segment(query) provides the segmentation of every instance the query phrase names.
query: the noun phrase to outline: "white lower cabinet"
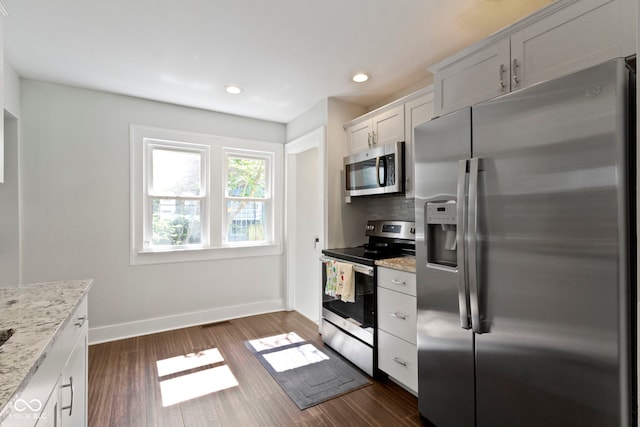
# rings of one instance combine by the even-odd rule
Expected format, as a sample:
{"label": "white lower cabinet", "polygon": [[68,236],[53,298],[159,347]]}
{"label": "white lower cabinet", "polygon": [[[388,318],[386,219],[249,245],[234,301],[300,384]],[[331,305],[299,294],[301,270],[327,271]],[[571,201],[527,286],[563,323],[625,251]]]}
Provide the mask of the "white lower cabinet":
{"label": "white lower cabinet", "polygon": [[60,395],[59,399],[60,421],[60,426],[67,427],[81,427],[86,426],[87,414],[87,359],[88,351],[87,334],[86,332],[79,337],[66,365],[62,373],[59,383],[59,389]]}
{"label": "white lower cabinet", "polygon": [[417,349],[415,344],[409,343],[383,330],[378,330],[378,368],[398,381],[417,394],[418,386]]}
{"label": "white lower cabinet", "polygon": [[87,422],[88,344],[87,299],[85,295],[64,327],[55,335],[55,342],[26,386],[19,394],[8,417],[0,423],[2,427],[87,427]]}
{"label": "white lower cabinet", "polygon": [[415,274],[383,267],[378,267],[377,309],[378,331],[378,369],[384,372],[410,390],[417,394],[418,384],[417,355],[417,311]]}

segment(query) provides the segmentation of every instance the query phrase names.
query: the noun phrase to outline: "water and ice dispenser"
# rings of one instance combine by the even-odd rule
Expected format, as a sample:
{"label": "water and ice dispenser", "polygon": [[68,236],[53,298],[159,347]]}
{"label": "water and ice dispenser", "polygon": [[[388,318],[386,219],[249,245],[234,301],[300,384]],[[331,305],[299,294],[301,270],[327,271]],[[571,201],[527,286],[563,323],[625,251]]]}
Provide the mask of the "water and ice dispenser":
{"label": "water and ice dispenser", "polygon": [[457,232],[457,205],[455,201],[448,201],[444,202],[426,202],[426,232],[427,254],[427,263],[454,268],[457,266],[457,242],[456,238]]}

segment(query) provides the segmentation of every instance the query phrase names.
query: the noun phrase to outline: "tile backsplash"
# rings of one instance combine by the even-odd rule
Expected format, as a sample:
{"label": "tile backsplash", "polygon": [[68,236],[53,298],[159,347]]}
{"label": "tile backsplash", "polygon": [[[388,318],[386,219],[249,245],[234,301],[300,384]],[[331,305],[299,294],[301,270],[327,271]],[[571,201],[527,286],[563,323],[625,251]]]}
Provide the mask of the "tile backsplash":
{"label": "tile backsplash", "polygon": [[414,221],[415,215],[415,206],[414,199],[407,199],[403,196],[388,196],[384,197],[353,197],[351,203],[360,210],[365,211],[367,220],[395,220]]}

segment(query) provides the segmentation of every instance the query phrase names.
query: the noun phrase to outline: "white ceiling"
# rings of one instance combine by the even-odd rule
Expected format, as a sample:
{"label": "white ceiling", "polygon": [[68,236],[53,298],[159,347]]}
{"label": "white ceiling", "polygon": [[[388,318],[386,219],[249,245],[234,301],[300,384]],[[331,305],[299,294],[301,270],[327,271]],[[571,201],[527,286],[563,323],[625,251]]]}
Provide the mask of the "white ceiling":
{"label": "white ceiling", "polygon": [[[5,57],[21,76],[31,78],[285,123],[290,121],[324,98],[335,97],[370,107],[410,87],[428,83],[431,77],[425,68],[551,2],[547,0],[111,0],[1,0],[9,14],[4,20]],[[357,84],[349,79],[357,71],[371,74],[370,82]],[[244,87],[244,93],[234,96],[224,92],[224,86],[231,83]]]}

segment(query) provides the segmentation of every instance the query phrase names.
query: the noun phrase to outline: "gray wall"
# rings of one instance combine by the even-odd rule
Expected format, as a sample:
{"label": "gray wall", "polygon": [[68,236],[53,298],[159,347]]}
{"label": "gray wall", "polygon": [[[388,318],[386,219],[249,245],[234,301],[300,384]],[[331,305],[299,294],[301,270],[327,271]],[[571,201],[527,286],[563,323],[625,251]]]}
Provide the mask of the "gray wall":
{"label": "gray wall", "polygon": [[22,176],[23,282],[94,278],[94,286],[89,298],[90,321],[90,340],[94,342],[280,309],[284,307],[282,255],[274,256],[139,266],[129,266],[129,170],[130,166],[129,125],[134,124],[281,143],[285,142],[285,125],[189,108],[100,92],[29,80],[22,80]]}
{"label": "gray wall", "polygon": [[20,78],[10,64],[4,62],[3,89],[3,99],[5,112],[4,143],[4,152],[5,170],[4,183],[0,183],[0,286],[14,285],[20,283],[20,244],[19,229],[20,225],[19,184],[19,130],[20,104]]}

